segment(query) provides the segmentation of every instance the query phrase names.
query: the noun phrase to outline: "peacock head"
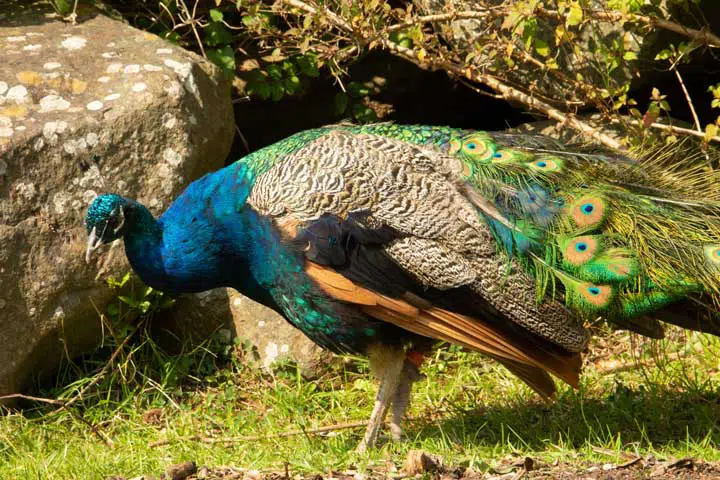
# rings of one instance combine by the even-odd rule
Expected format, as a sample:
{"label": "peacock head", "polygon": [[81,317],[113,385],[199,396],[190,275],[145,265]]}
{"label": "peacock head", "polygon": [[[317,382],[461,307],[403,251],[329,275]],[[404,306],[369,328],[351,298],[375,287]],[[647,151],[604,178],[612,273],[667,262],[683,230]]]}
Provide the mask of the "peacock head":
{"label": "peacock head", "polygon": [[111,242],[123,236],[125,227],[126,208],[130,205],[130,201],[116,194],[106,194],[96,197],[88,209],[86,217],[86,227],[89,235],[85,261],[89,262],[91,253],[103,244]]}

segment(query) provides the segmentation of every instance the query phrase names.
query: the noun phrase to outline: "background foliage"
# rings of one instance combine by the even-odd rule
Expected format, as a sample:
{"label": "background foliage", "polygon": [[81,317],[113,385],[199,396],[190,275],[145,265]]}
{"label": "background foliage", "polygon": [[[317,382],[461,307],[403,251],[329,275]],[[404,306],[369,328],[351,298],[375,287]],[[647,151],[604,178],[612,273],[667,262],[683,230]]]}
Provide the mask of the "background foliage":
{"label": "background foliage", "polygon": [[[494,96],[510,101],[514,106],[559,121],[584,137],[617,149],[639,143],[655,133],[669,142],[681,136],[694,136],[704,143],[719,141],[720,74],[713,70],[720,38],[711,31],[712,20],[720,11],[712,0],[419,0],[408,1],[354,0],[111,0],[105,1],[135,25],[194,50],[219,65],[234,81],[238,97],[253,101],[277,101],[304,95],[322,76],[334,79],[334,120],[346,118],[363,123],[385,118],[386,114],[372,99],[383,91],[382,84],[353,79],[352,68],[373,52],[382,51],[426,69],[441,71],[480,94]],[[69,0],[53,0],[65,15],[74,7]],[[586,113],[597,114],[592,121],[583,118]]]}

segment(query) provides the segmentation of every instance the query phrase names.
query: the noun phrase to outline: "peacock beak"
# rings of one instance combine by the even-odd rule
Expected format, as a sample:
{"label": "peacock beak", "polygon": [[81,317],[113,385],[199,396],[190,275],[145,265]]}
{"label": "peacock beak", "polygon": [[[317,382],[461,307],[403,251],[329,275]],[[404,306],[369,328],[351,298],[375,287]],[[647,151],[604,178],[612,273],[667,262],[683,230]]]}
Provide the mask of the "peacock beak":
{"label": "peacock beak", "polygon": [[90,263],[91,253],[95,250],[101,245],[102,241],[102,237],[98,237],[96,230],[96,227],[93,227],[89,235],[88,240],[86,254],[85,259],[88,264]]}

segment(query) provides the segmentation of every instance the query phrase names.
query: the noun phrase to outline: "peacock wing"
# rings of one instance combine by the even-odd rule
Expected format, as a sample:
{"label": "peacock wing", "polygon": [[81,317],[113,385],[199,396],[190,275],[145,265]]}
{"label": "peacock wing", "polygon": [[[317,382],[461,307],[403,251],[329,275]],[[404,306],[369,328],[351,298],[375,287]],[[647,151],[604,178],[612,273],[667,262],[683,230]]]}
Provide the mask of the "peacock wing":
{"label": "peacock wing", "polygon": [[[499,254],[492,231],[464,192],[464,182],[459,182],[467,163],[439,150],[373,134],[358,134],[341,130],[330,132],[284,158],[258,179],[249,199],[250,205],[261,214],[271,216],[292,241],[300,242],[312,264],[325,266],[364,290],[362,296],[352,289],[339,288],[325,276],[313,277],[333,297],[360,304],[367,301],[365,289],[402,303],[408,294],[426,304],[422,314],[408,316],[408,311],[392,302],[366,310],[371,315],[423,335],[459,343],[496,356],[502,351],[509,351],[507,345],[497,346],[499,338],[523,354],[505,360],[553,372],[575,385],[579,371],[579,356],[569,353],[582,350],[587,342],[587,333],[560,301],[538,302],[535,293],[535,283],[514,260]],[[526,377],[535,376],[534,386],[548,384],[535,371],[526,369]]]}

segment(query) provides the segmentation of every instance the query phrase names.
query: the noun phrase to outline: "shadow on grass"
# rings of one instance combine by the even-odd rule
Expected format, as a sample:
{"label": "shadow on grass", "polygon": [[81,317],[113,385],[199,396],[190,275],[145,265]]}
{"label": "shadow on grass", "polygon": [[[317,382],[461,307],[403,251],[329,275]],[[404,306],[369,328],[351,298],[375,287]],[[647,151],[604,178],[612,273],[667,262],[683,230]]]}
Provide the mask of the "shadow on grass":
{"label": "shadow on grass", "polygon": [[620,447],[635,444],[644,447],[660,448],[664,445],[683,443],[710,448],[720,447],[720,391],[704,389],[678,391],[657,387],[632,389],[619,385],[612,394],[599,398],[589,398],[581,392],[565,391],[556,402],[549,404],[510,399],[506,405],[498,405],[471,411],[451,413],[435,422],[417,420],[407,427],[408,438],[418,440],[444,438],[453,443],[464,445],[473,444],[511,444],[521,449],[544,450],[551,445],[561,445],[565,448],[578,448],[584,445]]}

